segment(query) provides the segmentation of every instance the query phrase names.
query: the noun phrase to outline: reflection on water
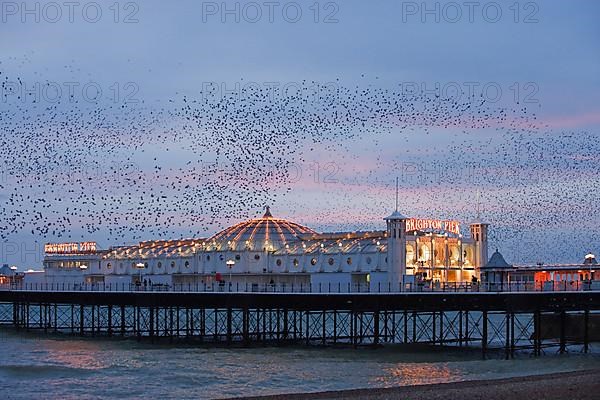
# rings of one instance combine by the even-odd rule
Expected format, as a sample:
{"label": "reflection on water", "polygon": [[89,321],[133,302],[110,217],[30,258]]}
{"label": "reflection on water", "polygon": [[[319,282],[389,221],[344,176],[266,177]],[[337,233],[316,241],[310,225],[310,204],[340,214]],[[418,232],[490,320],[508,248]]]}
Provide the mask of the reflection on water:
{"label": "reflection on water", "polygon": [[401,363],[393,367],[383,369],[384,374],[375,379],[376,386],[389,387],[403,385],[414,385],[449,382],[464,380],[464,374],[458,367],[450,368],[447,363],[439,363],[435,364],[425,363]]}
{"label": "reflection on water", "polygon": [[105,360],[96,356],[102,350],[101,346],[102,342],[90,342],[92,341],[74,343],[71,341],[54,341],[51,346],[47,346],[45,353],[48,358],[54,363],[76,369],[95,370],[108,367]]}
{"label": "reflection on water", "polygon": [[130,399],[145,397],[169,399],[190,398],[218,398],[249,395],[422,384],[477,379],[486,379],[520,375],[594,368],[600,368],[600,355],[548,356],[536,359],[525,356],[517,360],[479,360],[479,352],[437,351],[426,350],[409,352],[398,348],[363,349],[275,348],[230,349],[222,348],[176,347],[142,344],[133,341],[66,339],[53,337],[17,334],[12,331],[0,330],[0,343],[2,350],[0,361],[0,390],[11,395],[7,398],[31,398],[35,397],[71,399],[112,397]]}

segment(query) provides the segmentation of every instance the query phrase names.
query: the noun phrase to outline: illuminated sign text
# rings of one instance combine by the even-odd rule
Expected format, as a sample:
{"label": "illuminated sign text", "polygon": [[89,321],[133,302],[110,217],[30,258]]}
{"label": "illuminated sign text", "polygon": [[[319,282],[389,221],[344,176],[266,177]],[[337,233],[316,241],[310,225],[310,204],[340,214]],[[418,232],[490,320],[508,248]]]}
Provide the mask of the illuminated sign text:
{"label": "illuminated sign text", "polygon": [[438,231],[444,231],[452,233],[458,235],[460,234],[460,224],[458,221],[448,220],[426,219],[422,219],[412,218],[406,221],[406,232],[415,231],[421,231],[425,230]]}
{"label": "illuminated sign text", "polygon": [[97,248],[96,242],[75,242],[71,243],[49,243],[44,245],[44,250],[46,254],[73,254],[88,253],[95,252]]}

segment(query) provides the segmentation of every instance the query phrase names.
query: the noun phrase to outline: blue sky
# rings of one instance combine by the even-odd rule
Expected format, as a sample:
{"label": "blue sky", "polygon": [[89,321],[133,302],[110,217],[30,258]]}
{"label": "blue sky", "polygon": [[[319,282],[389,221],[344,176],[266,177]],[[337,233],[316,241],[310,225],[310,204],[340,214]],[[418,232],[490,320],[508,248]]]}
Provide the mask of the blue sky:
{"label": "blue sky", "polygon": [[[239,11],[225,15],[222,2],[177,1],[99,2],[102,14],[94,24],[95,10],[87,1],[77,3],[70,23],[66,6],[59,8],[63,16],[52,23],[56,11],[43,2],[14,3],[18,9],[3,7],[0,28],[0,76],[32,88],[50,81],[64,88],[73,84],[77,105],[62,101],[60,119],[73,107],[84,117],[100,106],[119,136],[117,151],[109,138],[89,142],[94,152],[80,159],[100,165],[131,163],[145,174],[159,170],[174,177],[185,163],[232,162],[221,158],[214,144],[202,146],[202,134],[210,143],[211,129],[201,126],[202,133],[163,140],[186,125],[179,112],[185,98],[196,102],[206,98],[206,89],[216,83],[220,89],[208,101],[219,101],[223,88],[234,89],[253,82],[261,88],[304,87],[302,81],[352,90],[405,92],[415,86],[430,90],[438,86],[450,95],[456,86],[481,97],[483,87],[492,122],[503,107],[509,118],[486,127],[470,128],[463,119],[441,127],[421,116],[406,126],[374,122],[370,129],[361,129],[355,118],[346,128],[356,136],[325,133],[317,143],[304,139],[286,138],[296,151],[278,154],[303,173],[265,186],[273,195],[266,195],[244,214],[228,200],[214,206],[222,209],[223,219],[192,219],[173,210],[173,220],[162,220],[171,236],[208,235],[236,220],[261,213],[256,205],[273,202],[273,212],[319,229],[355,229],[382,228],[381,219],[393,204],[392,179],[400,174],[404,214],[468,220],[474,217],[476,191],[480,191],[483,212],[495,228],[493,245],[503,249],[507,259],[515,262],[578,261],[584,251],[599,251],[597,205],[589,196],[597,190],[597,139],[600,122],[600,44],[599,3],[594,1],[475,2],[472,23],[463,2],[427,2],[426,8],[437,12],[424,14],[423,2],[380,1],[274,2],[273,23],[263,2],[227,2],[226,9]],[[8,214],[23,222],[4,239],[22,248],[51,241],[91,239],[104,247],[156,236],[139,224],[125,236],[110,235],[105,222],[90,220],[88,209],[64,236],[41,233],[32,217],[18,214],[17,209],[38,210],[26,199],[5,205]],[[20,143],[20,136],[9,133],[10,125],[23,132],[27,115],[48,125],[47,97],[36,103],[9,95],[0,106],[2,113],[19,112],[22,118],[5,119],[4,132],[6,143]],[[31,188],[14,181],[15,165],[5,169],[4,201],[16,190],[42,197],[46,183]],[[33,161],[28,142],[21,153],[11,152],[10,159],[28,165],[43,159],[45,150],[39,148]],[[5,248],[0,255],[10,262],[35,265],[37,259]],[[150,191],[153,184],[127,183],[129,192],[114,188],[125,205],[127,193]],[[80,88],[91,85],[103,91],[99,102],[88,101]],[[51,220],[64,211],[65,204],[50,200],[43,212],[54,210]],[[146,140],[136,148],[138,137],[123,139],[143,125]],[[355,100],[343,98],[362,106],[373,106],[376,100],[369,96]],[[119,106],[127,101],[132,112],[120,118]],[[116,216],[134,212],[124,205],[112,210]],[[286,98],[280,93],[267,102],[279,106]],[[520,119],[536,115],[534,130]],[[255,172],[247,169],[236,172],[248,180]],[[303,11],[297,23],[290,22],[298,7]],[[176,187],[161,181],[169,197]],[[407,174],[407,169],[416,164],[421,174]],[[263,16],[252,23],[257,4]],[[154,122],[148,117],[160,111],[164,114]],[[501,12],[498,22],[491,22],[498,8]],[[454,23],[457,3],[462,14]],[[109,212],[104,202],[98,213]],[[83,229],[85,222],[99,229]],[[254,119],[269,119],[259,112]],[[445,109],[428,114],[447,114]],[[78,124],[73,118],[65,126]]]}

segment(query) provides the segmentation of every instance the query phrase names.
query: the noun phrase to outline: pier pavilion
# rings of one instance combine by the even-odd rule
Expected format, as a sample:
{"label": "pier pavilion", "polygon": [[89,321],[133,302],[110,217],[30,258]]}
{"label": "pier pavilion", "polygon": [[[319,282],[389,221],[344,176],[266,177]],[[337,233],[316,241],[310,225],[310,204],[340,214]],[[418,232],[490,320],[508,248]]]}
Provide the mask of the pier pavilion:
{"label": "pier pavilion", "polygon": [[208,238],[145,241],[134,245],[115,246],[104,250],[98,249],[94,242],[49,244],[45,245],[44,274],[35,276],[46,283],[84,283],[165,285],[234,285],[248,287],[270,285],[281,287],[340,287],[352,291],[374,285],[397,291],[422,283],[432,285],[450,282],[471,282],[479,279],[479,270],[487,261],[487,238],[488,224],[478,220],[470,224],[467,232],[463,232],[459,221],[405,217],[396,210],[384,219],[386,229],[377,231],[319,232],[296,222],[273,216],[268,206],[262,216],[233,225]]}

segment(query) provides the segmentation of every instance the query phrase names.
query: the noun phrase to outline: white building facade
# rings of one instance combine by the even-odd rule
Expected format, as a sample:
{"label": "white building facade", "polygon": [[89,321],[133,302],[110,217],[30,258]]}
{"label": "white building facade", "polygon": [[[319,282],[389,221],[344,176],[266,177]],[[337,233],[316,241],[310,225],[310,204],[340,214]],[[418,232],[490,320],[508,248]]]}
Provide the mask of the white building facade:
{"label": "white building facade", "polygon": [[234,225],[209,238],[147,241],[131,246],[119,246],[100,251],[88,242],[81,244],[48,244],[44,260],[45,282],[51,284],[70,284],[93,283],[111,287],[132,285],[154,288],[213,290],[231,290],[324,291],[401,291],[416,285],[437,285],[444,282],[471,282],[479,277],[479,268],[487,262],[487,224],[478,221],[470,225],[469,236],[462,237],[458,221],[406,218],[397,211],[385,218],[387,230],[319,233],[303,225],[273,216],[268,208],[261,217]]}

